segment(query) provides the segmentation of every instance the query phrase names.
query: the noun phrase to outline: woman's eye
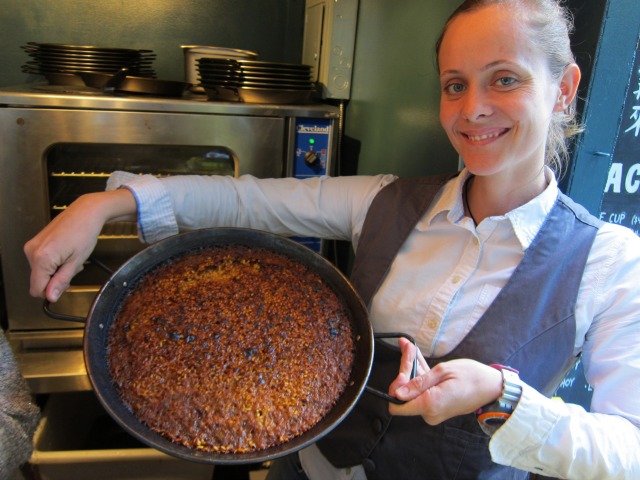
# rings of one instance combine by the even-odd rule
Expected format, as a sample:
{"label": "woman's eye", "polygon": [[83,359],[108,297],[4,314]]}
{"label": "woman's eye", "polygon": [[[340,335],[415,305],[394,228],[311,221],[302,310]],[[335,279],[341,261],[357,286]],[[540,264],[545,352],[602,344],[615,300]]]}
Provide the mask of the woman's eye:
{"label": "woman's eye", "polygon": [[451,83],[453,84],[446,85],[445,88],[445,92],[451,94],[458,94],[464,91],[464,85],[459,83]]}
{"label": "woman's eye", "polygon": [[505,76],[500,78],[496,81],[496,84],[500,86],[510,86],[516,83],[518,81],[514,78]]}

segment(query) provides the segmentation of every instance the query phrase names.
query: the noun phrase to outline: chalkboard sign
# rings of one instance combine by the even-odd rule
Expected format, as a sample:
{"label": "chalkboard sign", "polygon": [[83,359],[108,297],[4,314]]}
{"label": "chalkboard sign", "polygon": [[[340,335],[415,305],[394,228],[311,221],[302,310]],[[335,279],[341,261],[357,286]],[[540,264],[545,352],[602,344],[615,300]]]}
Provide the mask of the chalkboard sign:
{"label": "chalkboard sign", "polygon": [[[636,45],[635,60],[627,83],[628,87],[622,112],[622,119],[620,123],[600,209],[600,218],[605,221],[626,226],[640,234],[640,53],[640,40]],[[589,410],[593,390],[584,377],[583,365],[580,360],[562,381],[555,394],[566,402],[578,404]]]}
{"label": "chalkboard sign", "polygon": [[626,226],[634,230],[636,234],[640,234],[640,57],[638,53],[640,45],[637,45],[634,66],[632,70],[615,147],[601,205],[600,218],[605,221]]}
{"label": "chalkboard sign", "polygon": [[[578,62],[593,59],[591,74],[585,101],[579,103],[585,131],[575,146],[571,172],[563,182],[564,191],[591,213],[605,221],[626,226],[640,234],[640,13],[637,0],[607,0],[592,2],[581,0],[568,0],[576,16],[576,30],[582,32],[582,38],[578,35],[573,47],[579,50]],[[565,378],[555,394],[567,402],[576,403],[589,410],[593,391],[584,376],[583,363],[579,362]],[[593,40],[594,30],[600,27],[596,51],[582,50],[583,46],[594,44],[585,40],[585,36]],[[598,8],[604,6],[603,12]]]}
{"label": "chalkboard sign", "polygon": [[578,361],[574,367],[565,377],[553,396],[559,397],[567,403],[579,404],[588,410],[589,408],[592,396],[592,388],[586,381],[584,377],[584,372],[582,362]]}

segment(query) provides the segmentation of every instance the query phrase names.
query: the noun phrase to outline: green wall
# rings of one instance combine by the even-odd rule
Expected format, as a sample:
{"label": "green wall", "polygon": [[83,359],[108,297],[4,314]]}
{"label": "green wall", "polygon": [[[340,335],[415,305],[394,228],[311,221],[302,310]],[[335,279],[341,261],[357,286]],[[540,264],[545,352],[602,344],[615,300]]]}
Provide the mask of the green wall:
{"label": "green wall", "polygon": [[[360,0],[352,93],[346,112],[345,143],[350,145],[350,155],[344,155],[343,165],[357,157],[357,165],[342,169],[362,174],[393,173],[404,176],[421,175],[458,170],[458,158],[439,123],[438,116],[440,94],[434,55],[434,45],[445,21],[462,0]],[[582,111],[587,93],[603,10],[607,0],[569,0],[568,4],[575,16],[576,24],[573,46],[579,64],[583,72],[579,106]],[[624,0],[614,0],[615,5]]]}
{"label": "green wall", "polygon": [[[359,143],[358,174],[392,173],[404,176],[423,175],[457,170],[458,159],[439,123],[439,85],[434,56],[434,44],[446,19],[460,2],[436,0],[360,0],[352,92],[346,111],[345,131],[350,143]],[[348,155],[344,155],[343,164],[352,160]]]}
{"label": "green wall", "polygon": [[[21,72],[21,66],[31,59],[20,47],[30,41],[147,49],[152,49],[158,55],[153,65],[160,79],[183,80],[183,59],[180,44],[201,44],[255,50],[264,61],[300,62],[304,18],[304,0],[79,0],[0,0],[0,86],[18,85],[35,79]],[[345,132],[360,148],[360,156],[345,155],[344,162],[351,162],[360,174],[388,172],[404,175],[418,175],[457,169],[457,159],[438,123],[439,90],[433,55],[433,45],[443,23],[458,2],[435,0],[360,0],[352,95],[347,110]]]}
{"label": "green wall", "polygon": [[181,44],[201,44],[258,51],[260,60],[291,62],[300,62],[305,0],[41,0],[0,0],[0,86],[16,85],[32,80],[21,72],[21,66],[31,59],[20,47],[30,41],[45,43],[60,43],[155,50],[157,57],[153,65],[160,79],[184,80],[184,71]]}
{"label": "green wall", "polygon": [[[153,49],[158,56],[154,64],[159,78],[183,80],[183,60],[180,44],[203,44],[254,50],[260,52],[260,59],[272,61],[300,62],[305,0],[0,0],[0,86],[20,84],[30,80],[19,68],[30,59],[20,47],[29,41]],[[458,159],[439,124],[439,89],[433,47],[446,19],[461,0],[360,0],[351,99],[347,102],[345,125],[345,151],[341,172],[368,174],[387,172],[405,176],[420,175],[457,170]],[[584,31],[584,20],[591,21],[592,15],[580,0],[572,0],[571,5],[580,20],[578,32]],[[577,58],[588,75],[591,58],[590,51]],[[598,36],[589,34],[585,40],[594,42]],[[585,38],[581,38],[577,45],[584,49]]]}

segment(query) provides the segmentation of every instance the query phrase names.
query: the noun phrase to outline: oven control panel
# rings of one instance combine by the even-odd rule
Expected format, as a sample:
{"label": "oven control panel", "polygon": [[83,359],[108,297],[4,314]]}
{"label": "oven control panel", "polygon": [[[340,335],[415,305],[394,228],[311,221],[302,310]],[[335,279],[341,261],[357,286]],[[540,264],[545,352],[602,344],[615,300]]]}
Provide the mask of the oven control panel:
{"label": "oven control panel", "polygon": [[293,176],[297,178],[304,178],[324,175],[330,172],[328,151],[329,152],[332,122],[332,119],[316,118],[307,119],[305,118],[300,118],[296,120],[296,131],[295,156],[293,170]]}
{"label": "oven control panel", "polygon": [[[297,178],[307,178],[331,174],[331,159],[329,155],[332,129],[332,120],[323,118],[297,118],[296,123],[295,156],[292,175]],[[295,240],[318,252],[322,252],[322,240],[315,238],[304,238],[296,237]]]}

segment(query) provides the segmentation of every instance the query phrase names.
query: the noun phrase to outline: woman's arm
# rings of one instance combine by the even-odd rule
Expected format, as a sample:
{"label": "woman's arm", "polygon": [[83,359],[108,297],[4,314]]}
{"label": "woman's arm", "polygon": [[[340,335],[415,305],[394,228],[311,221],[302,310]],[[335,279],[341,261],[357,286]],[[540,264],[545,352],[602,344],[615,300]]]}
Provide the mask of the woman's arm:
{"label": "woman's arm", "polygon": [[390,175],[342,177],[320,177],[301,180],[292,178],[258,179],[254,177],[178,176],[158,179],[150,175],[139,176],[122,172],[114,172],[107,185],[108,191],[84,195],[74,202],[37,235],[25,245],[24,250],[32,269],[30,294],[56,301],[75,275],[82,270],[83,264],[95,247],[98,236],[104,224],[124,217],[137,220],[141,241],[152,244],[181,230],[228,226],[254,228],[281,234],[351,240],[357,244],[359,232],[371,201],[378,191],[396,178]]}
{"label": "woman's arm", "polygon": [[131,192],[125,188],[113,191],[86,194],[80,197],[63,212],[57,216],[40,232],[23,247],[31,268],[31,279],[30,294],[37,297],[45,297],[54,303],[67,288],[73,277],[83,269],[83,264],[95,247],[99,233],[106,222],[134,214],[136,210],[136,202]]}
{"label": "woman's arm", "polygon": [[259,229],[283,235],[307,236],[357,241],[360,229],[371,201],[381,188],[396,178],[390,175],[338,177],[314,177],[302,180],[294,178],[261,179],[248,175],[237,178],[217,176],[177,176],[158,179],[148,176],[129,176],[117,171],[110,181],[109,188],[116,188],[123,184],[134,193],[138,206],[139,231],[144,242],[152,243],[182,230],[189,230],[211,227],[239,227]]}
{"label": "woman's arm", "polygon": [[[594,391],[590,412],[579,406],[548,398],[525,384],[516,409],[506,422],[493,434],[489,447],[494,462],[551,477],[585,480],[640,478],[640,348],[640,293],[637,280],[640,276],[640,239],[631,231],[608,225],[601,229],[591,250],[576,309],[578,333],[575,347],[582,350],[586,377]],[[430,423],[437,423],[458,414],[471,412],[476,404],[486,401],[484,386],[493,385],[493,380],[484,377],[484,371],[469,364],[456,376],[428,375],[423,379],[407,383],[405,363],[413,359],[411,347],[404,346],[406,358],[399,377],[391,386],[391,393],[410,402],[400,407],[389,407],[394,414],[420,414]],[[465,375],[473,376],[463,382],[475,388],[446,388]],[[537,364],[532,364],[529,368],[545,368],[544,358]],[[445,362],[437,368],[451,368],[453,362]],[[403,385],[411,387],[407,393],[397,389]]]}

